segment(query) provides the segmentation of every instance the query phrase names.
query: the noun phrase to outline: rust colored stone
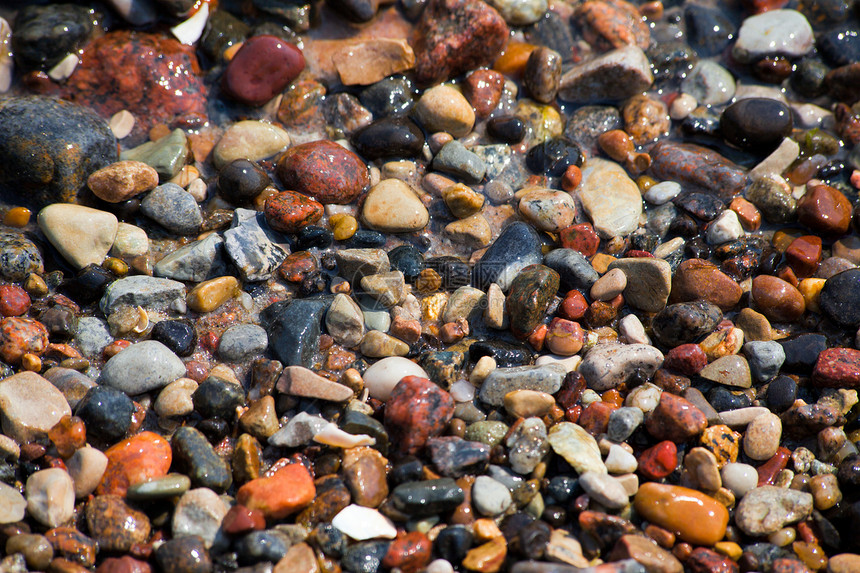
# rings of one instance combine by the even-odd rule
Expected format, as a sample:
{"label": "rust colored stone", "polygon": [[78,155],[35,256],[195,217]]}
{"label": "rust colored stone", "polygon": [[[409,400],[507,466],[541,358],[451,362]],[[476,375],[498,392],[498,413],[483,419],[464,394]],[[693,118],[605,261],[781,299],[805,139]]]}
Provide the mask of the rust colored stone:
{"label": "rust colored stone", "polygon": [[788,462],[791,457],[791,451],[784,447],[780,447],[775,455],[757,468],[758,478],[758,487],[765,485],[771,485],[778,474],[786,467]]}
{"label": "rust colored stone", "polygon": [[383,566],[387,568],[397,568],[405,573],[416,573],[429,563],[431,556],[432,544],[429,538],[423,532],[413,531],[398,537],[391,543],[383,560]]}
{"label": "rust colored stone", "polygon": [[796,277],[805,278],[812,276],[818,268],[822,254],[822,240],[819,236],[805,235],[795,239],[788,247],[784,254]]}
{"label": "rust colored stone", "polygon": [[324,212],[323,204],[300,193],[288,190],[272,196],[266,199],[264,211],[267,223],[274,229],[280,232],[290,234],[296,233],[303,227],[314,224],[321,219]]}
{"label": "rust colored stone", "polygon": [[498,105],[503,91],[505,79],[503,75],[494,70],[480,69],[470,73],[465,79],[462,86],[463,94],[475,110],[477,116],[482,118],[488,116]]}
{"label": "rust colored stone", "polygon": [[650,42],[650,34],[649,29],[635,6],[623,0],[589,0],[578,7],[574,15],[574,21],[581,27],[583,35],[586,41],[600,51],[606,51],[623,47],[629,45],[636,45],[646,50]]}
{"label": "rust colored stone", "polygon": [[702,411],[686,399],[664,392],[661,396],[658,405],[647,418],[645,424],[647,430],[655,439],[672,441],[676,443],[680,443],[698,435],[707,427],[707,419]]}
{"label": "rust colored stone", "polygon": [[283,154],[277,166],[277,172],[283,184],[288,188],[310,196],[322,203],[348,204],[370,185],[370,179],[368,169],[364,162],[355,154],[332,141],[320,140],[293,147]]}
{"label": "rust colored stone", "polygon": [[97,494],[101,495],[114,494],[124,496],[130,486],[166,475],[170,467],[172,459],[172,451],[168,441],[153,432],[145,431],[114,445],[105,452],[108,462],[105,472],[97,489]]}
{"label": "rust colored stone", "polygon": [[729,201],[742,192],[746,184],[747,176],[741,168],[719,154],[709,149],[693,144],[660,141],[649,151],[652,160],[651,172],[657,179],[674,181],[696,187],[715,195],[724,200]]}
{"label": "rust colored stone", "polygon": [[814,231],[827,236],[839,236],[845,234],[850,229],[852,206],[850,202],[843,193],[832,187],[823,184],[812,187],[797,203],[797,213],[799,222]]}
{"label": "rust colored stone", "polygon": [[560,231],[559,238],[563,248],[567,248],[575,250],[579,252],[586,257],[590,257],[595,255],[600,244],[600,240],[591,223],[578,223],[565,228]]}
{"label": "rust colored stone", "polygon": [[407,375],[394,388],[386,405],[385,412],[385,425],[389,431],[392,443],[397,444],[402,453],[413,454],[419,451],[426,443],[429,438],[440,435],[444,430],[453,415],[454,401],[450,395],[428,379]]}
{"label": "rust colored stone", "polygon": [[855,388],[860,387],[860,350],[848,348],[829,348],[820,353],[813,371],[813,382],[820,387],[847,388]]}
{"label": "rust colored stone", "polygon": [[738,283],[720,270],[718,266],[708,261],[700,259],[689,259],[682,262],[678,267],[672,280],[672,289],[669,300],[670,303],[687,302],[702,300],[715,304],[723,311],[731,310],[739,301],[742,295],[743,291]]}
{"label": "rust colored stone", "polygon": [[756,306],[769,320],[779,322],[793,322],[799,319],[805,312],[805,302],[800,292],[791,284],[777,277],[766,275],[759,275],[753,279],[750,295]]}
{"label": "rust colored stone", "polygon": [[260,511],[269,519],[281,519],[301,509],[313,501],[316,491],[313,481],[308,471],[300,464],[289,464],[279,469],[270,477],[257,478],[246,483],[239,489],[236,495],[238,502],[250,509]]}

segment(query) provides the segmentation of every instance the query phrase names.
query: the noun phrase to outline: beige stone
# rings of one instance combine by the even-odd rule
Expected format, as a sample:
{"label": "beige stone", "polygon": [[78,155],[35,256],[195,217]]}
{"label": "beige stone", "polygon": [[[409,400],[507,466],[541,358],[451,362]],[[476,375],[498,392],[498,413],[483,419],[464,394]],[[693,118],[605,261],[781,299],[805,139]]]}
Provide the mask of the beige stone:
{"label": "beige stone", "polygon": [[368,227],[381,232],[414,232],[422,229],[429,223],[429,212],[417,195],[409,185],[397,179],[384,179],[370,189],[364,203],[362,210],[362,219]]}
{"label": "beige stone", "polygon": [[445,232],[453,241],[464,244],[473,248],[480,248],[488,246],[492,241],[492,229],[486,218],[481,213],[477,213],[469,217],[448,224],[445,228]]}
{"label": "beige stone", "polygon": [[236,123],[227,129],[215,146],[213,152],[213,161],[217,169],[236,159],[245,159],[256,161],[270,157],[289,148],[291,140],[288,133],[281,128],[264,121],[252,120],[244,120]]}
{"label": "beige stone", "polygon": [[591,158],[582,170],[582,181],[577,190],[584,209],[594,225],[595,231],[603,238],[608,239],[618,236],[626,236],[637,228],[643,211],[641,194],[638,187],[621,166],[614,162],[598,158]]}
{"label": "beige stone", "polygon": [[294,396],[316,398],[336,402],[343,402],[349,400],[353,395],[353,390],[343,385],[325,378],[306,368],[299,366],[287,366],[283,371],[276,385],[277,389],[283,393]]}
{"label": "beige stone", "polygon": [[37,216],[38,225],[49,241],[72,266],[79,270],[90,264],[101,264],[109,251],[117,235],[118,222],[116,217],[111,213],[79,205],[60,203],[56,203],[43,208]]}
{"label": "beige stone", "polygon": [[475,114],[471,105],[461,93],[453,87],[442,84],[426,90],[414,107],[415,116],[424,128],[431,132],[447,132],[456,138],[463,137],[471,132],[475,122]]}
{"label": "beige stone", "polygon": [[87,184],[96,196],[110,203],[118,203],[129,199],[141,193],[154,189],[158,184],[158,174],[154,168],[140,161],[127,160],[113,163],[94,172],[88,177]]}
{"label": "beige stone", "polygon": [[49,430],[63,417],[72,413],[68,403],[62,393],[50,382],[35,372],[22,372],[0,381],[0,417],[3,433],[14,439],[20,444],[44,438]]}
{"label": "beige stone", "polygon": [[349,41],[331,54],[331,59],[342,83],[346,85],[370,85],[390,75],[408,70],[415,66],[415,56],[413,50],[404,39],[377,38],[357,41]]}

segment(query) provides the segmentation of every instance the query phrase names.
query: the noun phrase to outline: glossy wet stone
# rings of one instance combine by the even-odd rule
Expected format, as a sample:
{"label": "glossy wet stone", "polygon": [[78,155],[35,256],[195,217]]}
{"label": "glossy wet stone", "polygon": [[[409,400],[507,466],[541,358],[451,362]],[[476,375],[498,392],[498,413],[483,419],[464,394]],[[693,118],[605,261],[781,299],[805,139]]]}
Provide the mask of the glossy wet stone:
{"label": "glossy wet stone", "polygon": [[743,149],[763,154],[773,150],[791,131],[793,124],[791,111],[786,104],[767,98],[747,98],[730,105],[722,113],[720,123],[722,133],[727,141]]}
{"label": "glossy wet stone", "polygon": [[304,67],[305,62],[301,49],[277,37],[268,35],[260,35],[253,37],[244,43],[227,66],[222,77],[222,87],[227,94],[241,102],[250,105],[262,105],[279,93],[297,77]]}
{"label": "glossy wet stone", "polygon": [[674,347],[684,343],[693,342],[699,337],[711,332],[722,318],[722,313],[717,306],[707,302],[675,303],[668,306],[657,314],[652,323],[652,327],[658,340],[668,347]]}
{"label": "glossy wet stone", "polygon": [[161,477],[167,474],[172,460],[172,453],[168,442],[153,432],[143,432],[118,443],[104,452],[108,459],[108,464],[97,491],[99,495],[111,494],[124,495],[130,486],[155,478]]}
{"label": "glossy wet stone", "polygon": [[714,499],[698,491],[676,486],[653,483],[646,483],[641,486],[634,499],[634,507],[643,517],[675,533],[683,540],[697,544],[711,545],[723,538],[729,519],[728,510]]}
{"label": "glossy wet stone", "polygon": [[424,135],[418,127],[412,120],[405,118],[383,118],[355,132],[351,139],[358,153],[369,160],[383,158],[406,157],[416,157],[421,153],[424,143]]}
{"label": "glossy wet stone", "polygon": [[478,288],[487,288],[490,283],[497,283],[505,292],[509,289],[514,279],[520,271],[529,265],[541,262],[540,238],[532,227],[522,222],[515,222],[506,227],[473,268],[472,275],[472,284]]}
{"label": "glossy wet stone", "polygon": [[99,495],[86,505],[86,516],[88,528],[94,539],[98,542],[101,549],[107,551],[129,551],[133,545],[145,542],[149,535],[151,527],[150,521],[145,514],[130,507],[118,495]]}
{"label": "glossy wet stone", "polygon": [[212,562],[203,540],[198,536],[185,536],[170,540],[160,546],[155,553],[155,558],[162,570],[171,573],[187,572],[192,573],[209,573],[212,569]]}
{"label": "glossy wet stone", "polygon": [[278,163],[277,172],[282,183],[289,189],[306,194],[323,203],[349,203],[362,191],[368,187],[370,182],[366,165],[353,153],[330,141],[318,141],[292,147],[282,157]]}
{"label": "glossy wet stone", "polygon": [[217,454],[204,435],[198,430],[188,427],[183,427],[175,433],[171,440],[171,448],[173,452],[175,465],[191,478],[193,487],[206,487],[216,491],[224,491],[232,484],[232,477],[228,467]]}
{"label": "glossy wet stone", "polygon": [[428,380],[414,376],[407,376],[397,383],[388,399],[385,416],[385,425],[393,441],[399,444],[399,449],[404,453],[415,453],[426,444],[428,439],[441,433],[453,413],[454,402],[449,394]]}
{"label": "glossy wet stone", "polygon": [[518,336],[523,337],[531,332],[543,316],[550,299],[559,288],[559,274],[547,267],[539,265],[523,269],[512,282],[507,302],[507,306],[515,332]]}
{"label": "glossy wet stone", "polygon": [[118,390],[104,386],[91,387],[78,404],[75,410],[75,415],[81,418],[87,425],[91,438],[102,440],[106,443],[112,443],[124,437],[132,425],[132,417],[135,411],[134,403],[126,394]]}
{"label": "glossy wet stone", "polygon": [[464,491],[450,478],[438,479],[403,483],[394,488],[391,493],[391,500],[395,508],[411,516],[421,516],[432,515],[445,512],[453,509],[463,501]]}
{"label": "glossy wet stone", "polygon": [[667,141],[660,141],[649,151],[652,161],[651,170],[660,179],[682,182],[716,194],[720,198],[730,199],[741,192],[746,182],[746,176],[741,169],[719,154],[706,148],[687,143],[678,143]]}
{"label": "glossy wet stone", "polygon": [[327,305],[326,301],[307,299],[285,303],[275,303],[263,311],[261,323],[266,329],[273,352],[285,365],[298,365],[311,367],[314,355],[317,351],[321,325]]}

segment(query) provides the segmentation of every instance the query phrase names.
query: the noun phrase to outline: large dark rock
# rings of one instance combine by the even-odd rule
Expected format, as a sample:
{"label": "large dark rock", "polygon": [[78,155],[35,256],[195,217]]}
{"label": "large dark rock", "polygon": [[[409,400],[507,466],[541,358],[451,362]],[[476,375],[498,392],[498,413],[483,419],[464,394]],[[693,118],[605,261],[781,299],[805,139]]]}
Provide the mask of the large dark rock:
{"label": "large dark rock", "polygon": [[14,32],[12,36],[12,49],[17,64],[26,69],[49,70],[69,54],[77,51],[86,41],[95,29],[94,23],[95,15],[91,9],[73,4],[55,4],[44,6],[26,6],[18,12],[14,24]]}
{"label": "large dark rock", "polygon": [[0,147],[0,194],[16,204],[22,203],[37,207],[57,202],[74,202],[78,193],[91,173],[118,160],[118,151],[116,139],[105,121],[90,110],[75,104],[45,96],[14,97],[0,103],[0,131],[3,135],[3,143]]}
{"label": "large dark rock", "polygon": [[330,302],[330,298],[309,298],[292,301],[281,301],[268,306],[261,314],[261,321],[268,334],[270,347],[277,358],[287,366],[297,365],[311,368],[319,348],[319,340],[321,332],[321,325]]}

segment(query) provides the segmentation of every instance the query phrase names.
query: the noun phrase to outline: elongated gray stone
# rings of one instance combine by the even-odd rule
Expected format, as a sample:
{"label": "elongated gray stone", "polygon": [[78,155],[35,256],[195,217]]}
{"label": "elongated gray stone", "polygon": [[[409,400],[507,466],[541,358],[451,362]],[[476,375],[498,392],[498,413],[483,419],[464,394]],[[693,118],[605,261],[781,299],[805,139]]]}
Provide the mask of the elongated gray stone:
{"label": "elongated gray stone", "polygon": [[589,388],[601,392],[614,388],[623,383],[637,370],[642,370],[648,378],[662,365],[664,358],[663,354],[655,347],[644,344],[601,344],[592,348],[585,356],[580,366],[579,371],[585,378]]}
{"label": "elongated gray stone", "polygon": [[538,366],[525,366],[506,368],[498,368],[492,371],[483,382],[480,391],[480,399],[493,406],[502,406],[504,402],[504,395],[512,391],[524,389],[538,391],[553,394],[559,390],[566,373],[564,367],[557,364],[547,364]]}
{"label": "elongated gray stone", "polygon": [[146,309],[159,310],[165,310],[178,300],[184,304],[186,293],[185,286],[181,283],[173,280],[142,275],[136,275],[116,280],[107,288],[100,302],[100,308],[107,317],[121,306],[140,306]]}
{"label": "elongated gray stone", "polygon": [[147,392],[162,387],[184,375],[186,371],[185,366],[178,356],[160,342],[149,340],[136,343],[123,350],[109,359],[102,370],[98,383],[107,385],[122,391],[129,395],[135,395]]}

